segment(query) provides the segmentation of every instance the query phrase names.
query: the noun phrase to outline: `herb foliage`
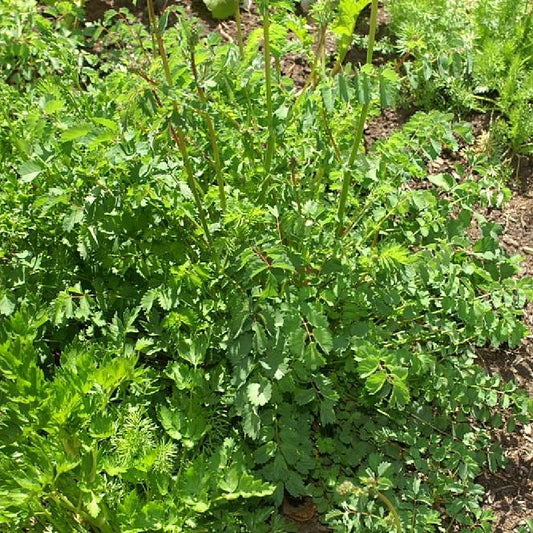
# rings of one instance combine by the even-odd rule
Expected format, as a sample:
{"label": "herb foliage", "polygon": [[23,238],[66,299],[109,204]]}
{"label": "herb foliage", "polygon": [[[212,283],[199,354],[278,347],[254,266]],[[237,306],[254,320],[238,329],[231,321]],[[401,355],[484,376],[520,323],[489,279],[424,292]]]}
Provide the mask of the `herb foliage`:
{"label": "herb foliage", "polygon": [[[201,35],[195,21],[183,18],[173,27],[153,17],[151,32],[125,12],[108,12],[102,24],[83,25],[76,5],[60,2],[38,9],[33,1],[0,2],[0,27],[3,113],[0,117],[0,243],[0,525],[19,531],[288,531],[277,510],[285,495],[311,496],[334,531],[438,531],[445,527],[488,532],[492,514],[481,509],[483,490],[475,481],[484,465],[497,470],[505,459],[490,437],[490,428],[530,421],[531,400],[497,376],[490,376],[474,363],[476,346],[517,346],[527,332],[519,319],[533,289],[530,279],[519,277],[520,257],[509,257],[498,244],[500,228],[477,213],[478,206],[499,207],[510,193],[482,154],[475,152],[470,126],[441,111],[417,112],[401,130],[364,152],[353,145],[353,131],[362,113],[375,114],[398,99],[399,79],[392,67],[343,68],[332,74],[314,55],[304,21],[276,2],[263,29],[251,34],[242,50],[214,34]],[[277,67],[284,54],[297,51],[315,64],[313,79],[300,93]],[[432,174],[428,166],[446,150],[463,154],[466,162],[449,173]],[[269,38],[272,68],[266,68],[259,46],[265,33]],[[345,211],[339,216],[339,195],[348,175]],[[287,26],[298,38],[288,40]]]}

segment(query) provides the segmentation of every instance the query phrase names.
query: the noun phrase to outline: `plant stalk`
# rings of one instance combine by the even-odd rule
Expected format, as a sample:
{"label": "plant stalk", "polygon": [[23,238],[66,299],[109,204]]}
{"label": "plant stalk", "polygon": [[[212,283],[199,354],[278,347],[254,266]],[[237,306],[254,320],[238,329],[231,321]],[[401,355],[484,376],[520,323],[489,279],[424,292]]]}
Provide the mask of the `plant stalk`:
{"label": "plant stalk", "polygon": [[318,78],[318,69],[320,65],[323,66],[325,61],[324,52],[325,54],[325,43],[327,28],[327,22],[324,22],[320,27],[318,35],[317,44],[310,74],[308,76],[293,107],[296,108],[305,92],[311,87],[317,86]]}
{"label": "plant stalk", "polygon": [[240,0],[234,0],[235,10],[235,18],[237,30],[237,35],[238,45],[240,53],[241,59],[244,55],[244,42],[243,37],[242,24],[240,8]]}
{"label": "plant stalk", "polygon": [[394,506],[390,500],[380,491],[376,491],[379,499],[386,505],[394,519],[396,529],[398,533],[402,532],[401,522],[398,514]]}
{"label": "plant stalk", "polygon": [[[212,242],[200,194],[200,189],[196,181],[188,153],[187,145],[184,130],[178,125],[175,126],[169,123],[169,130],[180,151],[188,180],[188,184],[192,192],[196,205],[201,224],[207,240],[207,244],[211,246]],[[147,5],[149,16],[150,24],[158,45],[159,54],[162,61],[166,80],[169,85],[172,85],[172,77],[162,36],[157,25],[154,7],[153,0],[147,0]],[[174,111],[179,117],[179,110],[176,102],[174,100],[173,105]]]}
{"label": "plant stalk", "polygon": [[102,533],[112,533],[112,529],[108,521],[102,515],[95,518],[88,513],[88,512],[73,505],[69,499],[63,494],[57,491],[53,491],[50,496],[58,505],[62,505],[68,509],[74,516],[78,515],[84,519],[89,524]]}
{"label": "plant stalk", "polygon": [[325,52],[326,36],[328,27],[328,23],[325,21],[320,27],[319,35],[319,39],[316,51],[315,57],[315,61],[312,69],[311,78],[311,83],[313,86],[317,84],[318,78],[318,67],[324,68],[325,62]]}
{"label": "plant stalk", "polygon": [[[224,186],[225,184],[222,168],[221,158],[216,136],[214,125],[210,115],[206,112],[204,116],[207,127],[214,159],[214,163],[219,192],[220,200],[222,209],[226,210],[226,199]],[[191,67],[196,84],[198,97],[203,105],[207,107],[208,101],[204,90],[199,83],[199,78],[196,63],[194,47],[194,43],[190,44]]]}
{"label": "plant stalk", "polygon": [[[344,170],[341,194],[339,201],[338,212],[338,226],[337,233],[340,237],[343,233],[344,220],[349,189],[351,182],[351,169],[359,151],[360,146],[363,137],[365,121],[370,107],[370,102],[363,104],[354,140],[346,169]],[[377,25],[378,0],[372,0],[370,22],[369,37],[366,61],[366,65],[371,65],[372,61]]]}
{"label": "plant stalk", "polygon": [[264,165],[266,176],[266,184],[270,185],[270,169],[276,142],[273,115],[272,90],[272,73],[271,60],[270,35],[269,0],[263,0],[262,18],[264,46],[264,58],[265,80],[266,99],[267,109],[267,119],[269,135],[268,134],[267,148],[264,161]]}
{"label": "plant stalk", "polygon": [[153,0],[147,0],[147,5],[149,17],[149,21],[152,29],[152,35],[154,36],[158,46],[158,51],[162,61],[163,65],[164,72],[168,83],[170,84],[172,79],[169,65],[168,61],[168,57],[166,53],[162,36],[157,25],[156,17],[155,12]]}

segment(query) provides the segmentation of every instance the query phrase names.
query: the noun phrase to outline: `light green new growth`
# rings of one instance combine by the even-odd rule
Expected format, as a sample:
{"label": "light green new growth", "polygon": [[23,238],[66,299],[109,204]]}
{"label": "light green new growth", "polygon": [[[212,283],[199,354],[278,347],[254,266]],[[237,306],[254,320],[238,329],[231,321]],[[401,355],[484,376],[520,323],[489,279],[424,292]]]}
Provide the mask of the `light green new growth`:
{"label": "light green new growth", "polygon": [[235,4],[234,0],[204,0],[205,5],[209,10],[214,18],[219,19],[226,19],[232,16],[235,12]]}

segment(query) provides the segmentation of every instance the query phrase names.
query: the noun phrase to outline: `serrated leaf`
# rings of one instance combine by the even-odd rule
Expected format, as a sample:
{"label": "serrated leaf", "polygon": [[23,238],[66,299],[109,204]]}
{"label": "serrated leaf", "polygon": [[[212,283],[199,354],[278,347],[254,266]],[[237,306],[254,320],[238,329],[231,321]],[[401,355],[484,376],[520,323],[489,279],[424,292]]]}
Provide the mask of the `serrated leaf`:
{"label": "serrated leaf", "polygon": [[278,283],[276,278],[270,271],[267,276],[266,284],[263,290],[260,294],[262,298],[274,298],[278,297]]}
{"label": "serrated leaf", "polygon": [[252,348],[253,342],[253,337],[250,333],[246,332],[238,336],[233,342],[229,344],[228,349],[229,354],[231,359],[235,362],[241,360],[245,358],[249,355]]}
{"label": "serrated leaf", "polygon": [[19,166],[18,171],[20,178],[21,183],[29,183],[33,181],[41,172],[42,168],[37,162],[33,161],[28,161]]}
{"label": "serrated leaf", "polygon": [[92,418],[91,423],[89,427],[89,433],[93,438],[97,439],[101,439],[106,438],[110,436],[114,433],[113,420],[111,415],[107,414],[97,414]]}
{"label": "serrated leaf", "polygon": [[392,464],[388,462],[380,462],[378,466],[377,467],[377,472],[378,476],[383,476],[386,471],[392,466]]}
{"label": "serrated leaf", "polygon": [[102,117],[96,117],[92,119],[94,122],[107,128],[115,132],[119,132],[119,127],[117,123],[109,119]]}
{"label": "serrated leaf", "polygon": [[275,481],[284,481],[287,479],[289,471],[285,460],[282,453],[277,453],[274,459],[271,472],[272,472],[272,476]]}
{"label": "serrated leaf", "polygon": [[238,498],[264,497],[265,496],[270,495],[274,492],[275,488],[274,486],[259,479],[257,479],[245,472],[239,472],[238,485],[233,491],[227,491],[227,493],[222,495],[223,499],[228,500],[234,500]]}
{"label": "serrated leaf", "polygon": [[166,30],[168,22],[169,14],[169,10],[164,10],[159,19],[158,26],[158,32],[162,34]]}
{"label": "serrated leaf", "polygon": [[243,413],[243,428],[245,433],[253,439],[257,438],[261,426],[260,422],[260,418],[256,410],[253,406],[249,404],[245,404],[242,409]]}
{"label": "serrated leaf", "polygon": [[[143,529],[148,531],[152,530],[159,530],[163,521],[164,521],[167,514],[167,510],[165,506],[162,502],[152,501],[143,506],[142,512],[143,516]],[[198,506],[203,509],[203,502],[193,502],[199,504]]]}
{"label": "serrated leaf", "polygon": [[8,316],[12,314],[15,309],[15,303],[14,303],[9,299],[7,295],[4,295],[0,300],[0,314],[3,315]]}
{"label": "serrated leaf", "polygon": [[145,293],[141,299],[141,308],[148,313],[151,309],[154,301],[158,295],[158,293],[156,289],[151,289]]}
{"label": "serrated leaf", "polygon": [[83,221],[84,217],[84,212],[83,208],[76,207],[72,207],[70,213],[66,215],[63,219],[63,228],[67,233],[71,231],[75,225]]}
{"label": "serrated leaf", "polygon": [[91,149],[103,143],[115,140],[117,135],[112,131],[92,130],[87,136],[84,140],[84,144],[88,145]]}
{"label": "serrated leaf", "polygon": [[402,410],[410,401],[410,395],[409,390],[406,384],[397,375],[391,374],[394,379],[392,386],[392,391],[389,402],[392,405]]}
{"label": "serrated leaf", "polygon": [[269,266],[265,264],[261,264],[255,268],[249,275],[249,278],[252,279],[258,275],[259,274],[269,269]]}
{"label": "serrated leaf", "polygon": [[300,328],[295,331],[291,332],[289,336],[289,348],[292,355],[296,357],[300,357],[303,355],[305,347],[306,331],[302,328]]}
{"label": "serrated leaf", "polygon": [[73,304],[71,296],[64,292],[59,294],[54,303],[53,323],[56,325],[62,324],[65,319],[73,318]]}
{"label": "serrated leaf", "polygon": [[304,312],[308,322],[312,327],[328,328],[329,324],[327,319],[325,315],[320,310],[319,306],[313,304],[309,304],[304,307]]}
{"label": "serrated leaf", "polygon": [[53,114],[58,111],[62,110],[64,106],[64,102],[60,100],[56,99],[46,101],[42,107],[43,111],[48,114]]}
{"label": "serrated leaf", "polygon": [[263,445],[258,448],[254,453],[254,459],[257,464],[263,464],[267,462],[276,454],[277,446],[276,442],[270,441]]}
{"label": "serrated leaf", "polygon": [[206,335],[202,335],[194,338],[194,339],[187,338],[181,339],[177,342],[179,356],[190,363],[195,367],[196,367],[202,363],[209,347],[210,338]]}
{"label": "serrated leaf", "polygon": [[89,318],[91,314],[91,308],[90,303],[86,295],[82,295],[78,300],[78,306],[75,312],[75,317],[82,320],[85,320]]}
{"label": "serrated leaf", "polygon": [[295,395],[295,400],[296,404],[301,406],[309,403],[315,399],[316,395],[314,388],[308,388],[310,389],[298,390]]}
{"label": "serrated leaf", "polygon": [[238,466],[234,464],[230,468],[225,470],[224,476],[219,482],[219,486],[222,490],[226,492],[233,493],[237,490],[239,483],[240,474]]}
{"label": "serrated leaf", "polygon": [[289,471],[285,483],[285,487],[287,491],[291,496],[296,497],[302,496],[306,494],[306,488],[301,476],[297,472]]}
{"label": "serrated leaf", "polygon": [[42,486],[38,479],[35,479],[28,476],[23,476],[17,475],[13,476],[13,480],[24,489],[29,493],[38,493],[42,490]]}
{"label": "serrated leaf", "polygon": [[275,486],[260,479],[258,479],[245,472],[241,476],[238,488],[238,496],[246,498],[255,497],[263,497],[271,495],[275,491]]}
{"label": "serrated leaf", "polygon": [[394,105],[398,92],[398,75],[393,69],[385,69],[379,72],[379,78],[380,103],[382,107],[388,107]]}
{"label": "serrated leaf", "polygon": [[272,269],[277,269],[286,271],[291,272],[291,273],[296,271],[295,270],[294,266],[284,261],[274,261],[272,265]]}
{"label": "serrated leaf", "polygon": [[171,410],[164,406],[161,406],[158,412],[160,422],[167,433],[170,437],[176,440],[181,440],[183,436],[181,430],[181,420],[179,414]]}
{"label": "serrated leaf", "polygon": [[358,364],[358,371],[361,378],[366,378],[375,372],[380,366],[380,361],[379,357],[375,356],[367,356],[360,360]]}
{"label": "serrated leaf", "polygon": [[92,128],[92,124],[86,123],[85,124],[81,124],[67,129],[63,131],[60,137],[60,142],[67,142],[72,141],[87,135]]}
{"label": "serrated leaf", "polygon": [[370,394],[376,394],[382,389],[385,384],[387,380],[387,372],[384,370],[378,370],[372,374],[366,379],[365,383],[365,387]]}
{"label": "serrated leaf", "polygon": [[333,113],[334,109],[334,105],[335,99],[333,91],[331,87],[327,85],[323,84],[321,87],[321,94],[323,102],[325,108],[328,113]]}
{"label": "serrated leaf", "polygon": [[266,336],[265,331],[262,325],[257,322],[253,322],[252,328],[255,333],[254,339],[256,348],[259,353],[265,353],[267,346],[267,340]]}
{"label": "serrated leaf", "polygon": [[93,492],[90,492],[90,500],[86,503],[86,507],[89,513],[93,518],[97,518],[100,513],[99,501],[98,500]]}
{"label": "serrated leaf", "polygon": [[354,81],[355,79],[359,102],[364,105],[370,103],[372,86],[372,80],[368,71],[367,71],[364,66],[359,75],[355,76]]}
{"label": "serrated leaf", "polygon": [[334,407],[336,402],[330,399],[326,399],[320,402],[320,421],[323,426],[335,423],[336,417]]}
{"label": "serrated leaf", "polygon": [[321,355],[316,346],[316,343],[312,342],[306,346],[305,351],[304,360],[305,358],[305,364],[312,370],[316,370],[324,366],[326,362],[323,356]]}
{"label": "serrated leaf", "polygon": [[251,404],[255,406],[263,406],[268,403],[271,397],[272,393],[272,388],[271,383],[267,382],[262,384],[256,383],[252,383],[247,386],[247,396]]}
{"label": "serrated leaf", "polygon": [[333,339],[330,331],[325,328],[317,327],[313,329],[313,336],[323,351],[327,354],[332,350],[333,346]]}
{"label": "serrated leaf", "polygon": [[438,187],[441,187],[443,190],[448,191],[452,189],[456,184],[454,178],[449,174],[432,174],[428,175],[428,181],[429,181]]}
{"label": "serrated leaf", "polygon": [[212,17],[216,19],[225,19],[229,17],[234,14],[235,8],[235,3],[231,0],[204,0],[204,3],[211,13]]}
{"label": "serrated leaf", "polygon": [[337,84],[338,94],[341,101],[345,102],[349,102],[350,100],[350,96],[348,88],[348,84],[346,78],[341,74],[340,73],[337,77]]}

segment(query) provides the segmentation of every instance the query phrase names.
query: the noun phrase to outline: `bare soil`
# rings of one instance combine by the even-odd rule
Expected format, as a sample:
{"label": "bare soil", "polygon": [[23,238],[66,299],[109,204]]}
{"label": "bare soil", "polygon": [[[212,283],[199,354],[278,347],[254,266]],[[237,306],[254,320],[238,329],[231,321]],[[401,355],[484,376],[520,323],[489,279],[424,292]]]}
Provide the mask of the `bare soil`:
{"label": "bare soil", "polygon": [[[478,480],[486,489],[485,507],[492,510],[496,517],[493,533],[511,533],[528,518],[533,518],[533,430],[532,423],[518,428],[511,434],[498,430],[494,436],[502,446],[508,461],[505,469],[494,474],[487,471]],[[500,211],[495,210],[485,215],[503,226],[501,242],[509,253],[520,254],[523,258],[524,275],[533,276],[533,158],[522,157],[515,159],[516,179],[512,185],[514,191],[511,201]],[[533,335],[529,335],[517,349],[479,350],[479,361],[489,373],[499,373],[505,380],[513,380],[533,397]],[[312,502],[307,499],[300,500],[286,499],[280,511],[300,533],[323,533],[330,531],[320,521]],[[403,125],[410,115],[410,111],[388,109],[368,123],[365,132],[365,143],[368,150],[377,139],[385,138]],[[183,0],[178,2],[190,16],[198,18],[206,31],[217,31],[226,39],[236,42],[237,36],[236,24],[233,20],[217,21],[212,19],[202,0]],[[138,2],[139,6],[135,7],[130,0],[86,0],[86,20],[99,20],[108,8],[127,7],[146,22],[147,16],[144,2]],[[310,66],[304,58],[293,56],[284,59],[282,66],[284,74],[291,76],[297,86],[303,86],[310,72]],[[241,16],[245,35],[260,25],[259,17],[253,6],[251,12],[243,11]],[[488,127],[488,119],[483,116],[472,117],[475,135],[482,136]],[[457,160],[455,154],[444,154],[437,163],[440,171],[453,167]],[[364,51],[353,49],[348,53],[347,62],[362,63],[366,57]],[[525,314],[525,323],[533,332],[533,304],[529,304]],[[154,0],[156,10],[160,11],[170,5],[178,3],[172,0]],[[380,24],[388,23],[385,13],[380,12]],[[364,31],[365,21],[363,17],[359,30]]]}

